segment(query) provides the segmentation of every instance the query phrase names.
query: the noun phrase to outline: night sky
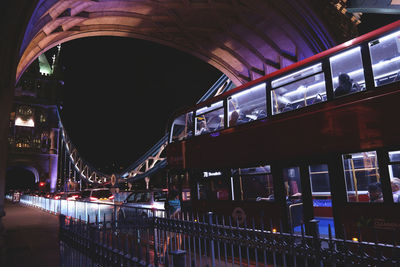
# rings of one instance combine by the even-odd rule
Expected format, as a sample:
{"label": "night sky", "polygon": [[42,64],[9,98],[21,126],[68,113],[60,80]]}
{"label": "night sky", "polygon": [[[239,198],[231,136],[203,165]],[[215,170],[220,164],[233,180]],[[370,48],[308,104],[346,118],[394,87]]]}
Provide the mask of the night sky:
{"label": "night sky", "polygon": [[[112,37],[91,37],[71,41],[62,45],[60,60],[60,64],[64,69],[64,92],[62,117],[65,128],[82,157],[93,166],[107,173],[120,173],[139,158],[158,141],[165,134],[166,124],[172,112],[186,105],[192,105],[221,77],[222,73],[210,65],[192,56],[170,48],[146,41],[128,38]],[[360,35],[399,19],[400,15],[386,15],[364,14],[359,29]]]}
{"label": "night sky", "polygon": [[64,91],[62,117],[65,128],[73,143],[82,157],[93,166],[106,173],[121,172],[136,161],[164,136],[168,119],[173,112],[186,105],[192,105],[221,77],[222,73],[210,65],[192,56],[171,48],[146,41],[136,39],[115,37],[91,37],[71,41],[62,45],[60,57],[60,64],[64,69]]}

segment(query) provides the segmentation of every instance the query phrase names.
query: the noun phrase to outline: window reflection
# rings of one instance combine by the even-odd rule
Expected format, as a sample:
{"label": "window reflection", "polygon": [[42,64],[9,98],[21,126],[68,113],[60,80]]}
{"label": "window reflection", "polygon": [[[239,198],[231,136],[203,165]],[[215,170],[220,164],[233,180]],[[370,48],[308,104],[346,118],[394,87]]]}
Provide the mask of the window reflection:
{"label": "window reflection", "polygon": [[390,164],[388,165],[390,178],[391,186],[393,197],[394,204],[395,203],[400,203],[400,151],[391,151],[393,152],[389,152],[389,156]]}
{"label": "window reflection", "polygon": [[274,201],[274,194],[273,177],[272,177],[270,165],[260,166],[260,167],[237,169],[233,170],[233,176],[235,180],[237,179],[240,186],[240,199],[247,201]]}
{"label": "window reflection", "polygon": [[195,136],[200,135],[211,132],[219,130],[224,128],[224,116],[223,101],[218,101],[220,102],[215,103],[208,107],[204,107],[196,111],[195,126]]}
{"label": "window reflection", "polygon": [[231,183],[229,178],[222,174],[215,176],[203,176],[197,184],[198,188],[197,192],[199,200],[231,200]]}
{"label": "window reflection", "polygon": [[228,98],[228,112],[229,116],[228,125],[230,127],[242,124],[247,122],[264,118],[267,116],[266,103],[266,89],[265,82],[242,92],[235,94]]}
{"label": "window reflection", "polygon": [[341,96],[350,94],[365,90],[365,81],[360,47],[357,47],[338,54],[330,58],[331,69],[332,73],[332,80],[334,91],[335,98]]}
{"label": "window reflection", "polygon": [[400,32],[396,32],[391,34],[375,40],[370,42],[369,41],[369,46],[372,64],[375,86],[379,86],[387,84],[392,83],[399,80],[400,62]]}
{"label": "window reflection", "polygon": [[332,207],[331,198],[331,194],[329,180],[328,164],[319,164],[317,165],[309,165],[309,172],[311,189],[313,200],[313,207]]}
{"label": "window reflection", "polygon": [[322,64],[320,63],[310,67],[272,81],[271,99],[272,103],[272,114],[277,114],[297,109],[324,101],[326,101],[325,77],[322,71]]}
{"label": "window reflection", "polygon": [[186,138],[190,138],[192,135],[192,122],[193,112],[189,112],[191,113],[184,114],[175,119],[172,126],[171,131],[171,141],[178,141],[182,140]]}
{"label": "window reflection", "polygon": [[374,150],[369,152],[365,152],[350,154],[346,154],[342,156],[345,178],[347,194],[347,198],[349,202],[383,202],[382,191],[380,183],[380,176],[376,153]]}

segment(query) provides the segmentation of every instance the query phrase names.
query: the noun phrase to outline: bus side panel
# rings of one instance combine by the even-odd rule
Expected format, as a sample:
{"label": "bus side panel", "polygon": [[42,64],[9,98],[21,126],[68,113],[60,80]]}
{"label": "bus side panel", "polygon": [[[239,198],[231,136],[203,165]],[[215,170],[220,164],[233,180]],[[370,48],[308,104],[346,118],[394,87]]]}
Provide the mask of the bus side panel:
{"label": "bus side panel", "polygon": [[[230,201],[229,202],[221,201],[193,200],[192,205],[194,211],[200,214],[211,212],[216,214],[225,216],[225,224],[229,225],[231,219],[232,226],[237,226],[238,223],[242,227],[246,221],[247,227],[253,227],[253,219],[256,227],[264,226],[265,230],[277,229],[279,232],[281,221],[285,216],[282,210],[282,206],[277,203],[271,202]],[[219,222],[221,223],[221,218]]]}
{"label": "bus side panel", "polygon": [[395,92],[390,94],[358,100],[349,97],[351,101],[343,102],[343,104],[324,103],[320,105],[308,107],[309,110],[295,116],[285,116],[272,118],[246,125],[241,125],[235,128],[225,129],[218,133],[203,135],[186,141],[186,168],[219,168],[235,166],[247,166],[273,160],[310,158],[331,153],[342,153],[350,151],[357,151],[371,149],[378,147],[400,144],[400,123],[395,123],[395,114],[398,114],[398,103],[400,103],[400,92]]}
{"label": "bus side panel", "polygon": [[348,239],[357,238],[363,241],[375,242],[375,240],[379,242],[386,242],[391,243],[400,240],[400,205],[396,204],[389,205],[381,203],[375,203],[372,205],[368,203],[356,203],[352,204],[350,203],[344,206],[339,216],[341,217],[346,232],[346,236]]}
{"label": "bus side panel", "polygon": [[172,170],[181,170],[185,168],[185,160],[186,156],[185,151],[185,141],[181,141],[183,142],[177,142],[169,144],[166,148],[168,168]]}

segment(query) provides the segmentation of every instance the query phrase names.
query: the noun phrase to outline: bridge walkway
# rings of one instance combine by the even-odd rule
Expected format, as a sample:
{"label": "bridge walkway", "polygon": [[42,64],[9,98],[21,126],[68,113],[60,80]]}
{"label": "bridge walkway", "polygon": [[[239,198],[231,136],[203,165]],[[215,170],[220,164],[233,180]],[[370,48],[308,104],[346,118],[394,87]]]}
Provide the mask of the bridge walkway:
{"label": "bridge walkway", "polygon": [[2,252],[0,266],[9,267],[29,266],[34,267],[38,266],[43,267],[52,267],[59,266],[60,253],[59,250],[59,223],[58,216],[49,213],[36,208],[18,204],[14,204],[5,198],[5,209],[6,215],[3,219],[4,229],[5,227],[4,243],[2,247]]}

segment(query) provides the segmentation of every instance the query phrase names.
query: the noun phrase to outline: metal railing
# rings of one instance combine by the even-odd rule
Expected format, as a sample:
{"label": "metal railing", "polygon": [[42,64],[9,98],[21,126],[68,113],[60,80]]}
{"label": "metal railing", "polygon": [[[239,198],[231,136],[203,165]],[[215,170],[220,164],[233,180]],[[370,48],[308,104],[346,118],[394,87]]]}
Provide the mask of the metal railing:
{"label": "metal railing", "polygon": [[177,219],[153,217],[137,217],[128,224],[118,225],[118,221],[100,225],[96,223],[91,224],[70,218],[60,217],[60,239],[63,245],[64,251],[76,251],[88,257],[93,266],[220,266],[349,266],[353,265],[380,266],[400,266],[400,247],[395,245],[354,241],[332,238],[323,238],[305,235],[303,230],[301,235],[275,232],[275,229],[256,228],[254,222],[251,227],[246,225],[242,226],[226,218],[210,214],[202,217],[186,214]]}
{"label": "metal railing", "polygon": [[[333,238],[331,234],[326,238],[305,235],[304,225],[301,225],[301,234],[281,233],[268,226],[257,224],[255,220],[249,220],[252,225],[240,225],[238,221],[232,221],[231,217],[218,216],[214,214],[197,215],[186,213],[180,214],[179,218],[168,218],[163,211],[152,209],[144,209],[132,208],[129,217],[119,217],[121,209],[115,204],[110,217],[105,213],[96,212],[87,216],[77,216],[67,208],[56,206],[43,198],[33,197],[29,198],[35,206],[40,207],[52,212],[59,207],[60,221],[60,247],[62,262],[62,266],[192,266],[335,266],[363,265],[368,266],[400,266],[400,246],[396,245],[395,237],[393,244],[374,243]],[[22,203],[27,203],[26,196],[21,198]],[[82,204],[76,203],[74,207]]]}

